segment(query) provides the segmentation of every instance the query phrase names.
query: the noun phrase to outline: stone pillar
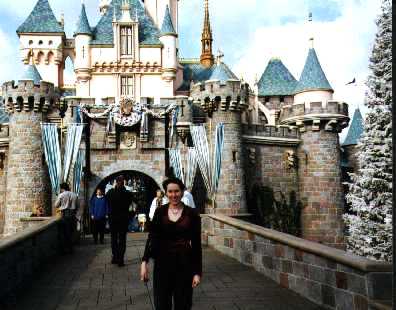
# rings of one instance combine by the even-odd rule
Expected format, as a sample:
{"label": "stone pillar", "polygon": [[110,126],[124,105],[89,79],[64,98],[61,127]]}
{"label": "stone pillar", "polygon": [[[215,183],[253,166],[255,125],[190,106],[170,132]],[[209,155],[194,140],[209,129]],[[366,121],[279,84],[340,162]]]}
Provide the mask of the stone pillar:
{"label": "stone pillar", "polygon": [[301,143],[298,149],[299,167],[299,186],[300,196],[303,206],[301,214],[302,226],[302,234],[303,238],[339,248],[344,248],[343,225],[343,221],[342,217],[344,204],[343,197],[343,191],[341,181],[340,148],[338,134],[322,130],[318,131],[312,131],[312,128],[308,127],[305,132],[301,133]]}
{"label": "stone pillar", "polygon": [[222,156],[222,164],[218,190],[215,200],[215,210],[208,208],[208,213],[217,213],[230,215],[234,215],[247,212],[245,178],[243,166],[242,145],[241,111],[237,110],[233,111],[224,111],[220,110],[213,114],[212,122],[211,143],[214,149],[214,132],[217,124],[221,122],[225,124],[224,135],[224,146]]}
{"label": "stone pillar", "polygon": [[24,226],[20,219],[24,217],[29,217],[38,206],[42,206],[46,211],[50,210],[51,196],[51,190],[47,167],[44,158],[44,152],[42,144],[41,125],[40,123],[46,120],[46,114],[49,104],[49,100],[47,96],[53,95],[53,84],[42,82],[40,86],[33,84],[33,80],[22,84],[20,80],[18,87],[7,87],[6,82],[3,88],[6,100],[11,100],[13,97],[13,105],[8,101],[6,112],[9,113],[9,145],[7,177],[4,235],[10,235],[22,230]]}

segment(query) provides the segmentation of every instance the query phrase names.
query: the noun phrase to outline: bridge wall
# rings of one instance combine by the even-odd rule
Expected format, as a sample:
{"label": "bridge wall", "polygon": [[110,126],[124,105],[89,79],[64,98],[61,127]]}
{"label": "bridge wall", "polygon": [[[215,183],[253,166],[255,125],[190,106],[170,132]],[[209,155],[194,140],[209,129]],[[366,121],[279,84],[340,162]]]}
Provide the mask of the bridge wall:
{"label": "bridge wall", "polygon": [[392,300],[392,264],[377,262],[353,255],[344,251],[251,224],[241,220],[221,215],[203,215],[203,242],[223,253],[236,259],[243,264],[248,265],[269,277],[284,287],[292,290],[318,304],[330,309],[348,309],[352,310],[367,309],[372,300]]}
{"label": "bridge wall", "polygon": [[35,273],[58,253],[58,225],[59,219],[52,218],[41,223],[5,238],[0,239],[0,308],[2,308],[2,302],[9,302],[16,298],[16,293],[20,290],[29,285],[33,279]]}

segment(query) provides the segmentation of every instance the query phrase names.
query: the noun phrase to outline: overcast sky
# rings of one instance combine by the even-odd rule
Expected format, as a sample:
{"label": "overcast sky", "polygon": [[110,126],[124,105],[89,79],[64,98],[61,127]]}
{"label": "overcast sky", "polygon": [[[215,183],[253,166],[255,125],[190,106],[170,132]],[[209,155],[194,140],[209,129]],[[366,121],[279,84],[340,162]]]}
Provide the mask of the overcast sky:
{"label": "overcast sky", "polygon": [[[350,104],[350,117],[358,104],[364,114],[365,110],[363,106],[365,90],[364,83],[368,74],[368,61],[376,31],[375,19],[380,12],[380,0],[210,0],[210,10],[212,27],[214,35],[214,51],[221,50],[225,55],[224,60],[238,76],[253,84],[255,77],[259,78],[264,71],[269,59],[275,55],[280,58],[297,80],[302,71],[309,46],[308,39],[312,33],[314,37],[314,45],[323,69],[335,92],[335,99],[342,100]],[[16,1],[0,0],[0,83],[6,80],[17,79],[23,69],[19,52],[19,43],[15,30],[28,16],[37,0],[20,0]],[[181,56],[187,58],[200,57],[200,38],[203,16],[203,0],[179,0],[179,32]],[[80,10],[82,0],[68,0],[66,5],[64,0],[48,0],[57,18],[64,12],[67,36],[71,38]],[[100,16],[98,7],[99,0],[85,0],[90,25],[95,26]],[[313,21],[310,27],[307,22],[308,12],[313,12]],[[355,77],[357,82],[354,86],[345,86]]]}

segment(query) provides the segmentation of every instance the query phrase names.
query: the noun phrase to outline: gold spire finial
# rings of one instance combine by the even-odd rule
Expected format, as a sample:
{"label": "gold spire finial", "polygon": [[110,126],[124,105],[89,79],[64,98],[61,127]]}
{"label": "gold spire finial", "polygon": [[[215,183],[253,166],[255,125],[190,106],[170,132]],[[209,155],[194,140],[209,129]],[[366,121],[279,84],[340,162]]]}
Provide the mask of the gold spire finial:
{"label": "gold spire finial", "polygon": [[210,24],[209,9],[209,0],[204,0],[204,23],[203,30],[201,38],[202,47],[201,52],[200,62],[203,66],[207,67],[211,67],[214,63],[214,58],[212,50],[212,44],[213,40],[211,28]]}

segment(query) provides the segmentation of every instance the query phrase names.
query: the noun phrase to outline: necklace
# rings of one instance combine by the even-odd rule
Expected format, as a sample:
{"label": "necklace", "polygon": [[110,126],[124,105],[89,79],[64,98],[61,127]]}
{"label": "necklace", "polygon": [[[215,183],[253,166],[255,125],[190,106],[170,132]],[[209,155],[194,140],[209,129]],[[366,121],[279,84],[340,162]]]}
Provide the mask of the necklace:
{"label": "necklace", "polygon": [[183,209],[175,208],[169,208],[169,209],[173,215],[178,215],[178,213]]}

